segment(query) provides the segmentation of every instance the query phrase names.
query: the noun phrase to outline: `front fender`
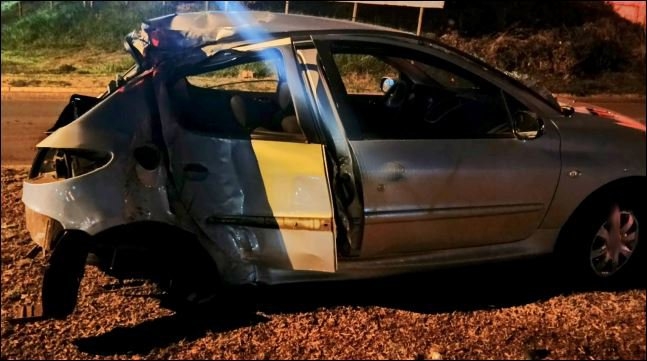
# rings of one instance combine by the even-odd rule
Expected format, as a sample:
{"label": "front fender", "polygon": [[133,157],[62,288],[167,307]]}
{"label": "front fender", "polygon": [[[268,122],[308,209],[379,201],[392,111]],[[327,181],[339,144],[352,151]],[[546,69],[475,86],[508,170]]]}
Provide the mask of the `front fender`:
{"label": "front fender", "polygon": [[570,118],[564,118],[557,121],[562,139],[562,147],[561,151],[562,165],[559,184],[552,204],[541,227],[546,228],[561,228],[570,216],[585,199],[596,191],[614,182],[635,177],[645,177],[646,158],[645,129],[627,125],[614,119],[608,119],[589,115],[577,114]]}

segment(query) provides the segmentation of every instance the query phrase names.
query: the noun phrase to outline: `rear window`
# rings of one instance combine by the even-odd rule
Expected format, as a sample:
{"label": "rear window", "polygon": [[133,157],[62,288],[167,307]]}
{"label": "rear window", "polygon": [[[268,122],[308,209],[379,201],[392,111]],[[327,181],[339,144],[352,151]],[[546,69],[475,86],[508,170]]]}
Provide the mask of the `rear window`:
{"label": "rear window", "polygon": [[191,85],[202,88],[239,91],[243,91],[272,92],[276,90],[279,82],[279,78],[277,70],[277,65],[275,61],[265,60],[231,66],[216,70],[205,72],[200,74],[187,76],[187,80]]}

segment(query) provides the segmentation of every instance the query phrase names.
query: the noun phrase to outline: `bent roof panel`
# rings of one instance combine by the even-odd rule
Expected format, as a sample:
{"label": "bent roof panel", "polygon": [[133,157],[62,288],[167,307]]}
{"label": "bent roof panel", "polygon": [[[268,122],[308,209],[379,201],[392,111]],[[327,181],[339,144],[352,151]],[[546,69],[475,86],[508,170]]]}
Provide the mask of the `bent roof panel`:
{"label": "bent roof panel", "polygon": [[[355,31],[375,31],[400,33],[404,32],[390,28],[344,20],[301,15],[251,11],[230,11],[226,12],[218,11],[172,14],[144,21],[140,29],[133,32],[126,37],[128,50],[134,50],[133,55],[141,68],[147,68],[165,58],[180,54],[195,54],[196,58],[186,56],[181,63],[191,63],[212,55],[225,43],[233,41],[243,41],[253,43],[269,40],[280,34],[301,33],[324,31],[346,30]],[[141,54],[140,58],[152,61],[144,65],[134,52]],[[209,51],[198,50],[209,44],[211,46]]]}
{"label": "bent roof panel", "polygon": [[311,16],[250,11],[230,12],[211,11],[174,14],[156,18],[145,21],[143,27],[149,32],[153,30],[174,32],[182,34],[184,38],[182,43],[192,46],[219,41],[229,37],[239,36],[249,40],[266,40],[273,33],[284,33],[329,30],[359,30],[400,31],[393,29],[379,26],[336,19],[324,18]]}
{"label": "bent roof panel", "polygon": [[197,35],[205,36],[220,28],[230,27],[234,29],[247,26],[261,26],[269,33],[274,33],[319,30],[339,30],[343,29],[395,31],[394,29],[380,26],[343,20],[303,15],[287,14],[252,11],[233,11],[229,12],[212,11],[208,12],[196,12],[175,14],[147,20],[147,23],[159,28],[167,28],[180,31],[193,31]]}

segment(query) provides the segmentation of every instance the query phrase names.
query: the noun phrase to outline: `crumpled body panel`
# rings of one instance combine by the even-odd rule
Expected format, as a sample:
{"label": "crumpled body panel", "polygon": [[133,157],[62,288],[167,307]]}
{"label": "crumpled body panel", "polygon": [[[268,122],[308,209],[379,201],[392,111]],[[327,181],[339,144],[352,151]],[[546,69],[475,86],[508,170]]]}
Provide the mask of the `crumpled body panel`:
{"label": "crumpled body panel", "polygon": [[[86,174],[70,178],[41,181],[35,177],[24,182],[23,201],[32,214],[59,222],[64,230],[80,230],[92,236],[115,227],[145,221],[164,222],[192,232],[215,261],[224,280],[235,284],[256,282],[257,268],[335,272],[336,260],[332,206],[322,145],[216,137],[187,131],[180,126],[169,107],[170,101],[161,82],[152,81],[153,77],[146,77],[144,81],[113,94],[79,119],[59,129],[39,144],[40,149],[87,149],[109,153],[111,157],[107,164]],[[134,155],[136,149],[145,146],[168,151],[168,163],[162,159],[155,167],[143,167]],[[160,119],[153,118],[156,111],[147,104],[148,86],[161,85],[157,90]],[[43,233],[43,222],[31,222],[35,227],[29,231],[35,235]]]}
{"label": "crumpled body panel", "polygon": [[[56,220],[66,229],[80,230],[92,235],[115,226],[135,221],[156,221],[175,224],[174,216],[169,212],[165,175],[160,169],[151,172],[141,168],[131,156],[134,148],[151,142],[150,129],[150,111],[145,101],[135,101],[135,99],[144,99],[144,87],[140,86],[116,93],[74,122],[58,130],[36,146],[40,148],[75,149],[90,149],[111,153],[111,159],[106,165],[89,173],[77,177],[49,182],[40,182],[36,180],[25,180],[23,187],[23,201],[26,207],[38,213]],[[139,174],[149,178],[147,185],[139,180]]]}
{"label": "crumpled body panel", "polygon": [[179,198],[178,203],[197,226],[202,244],[216,260],[225,279],[233,284],[249,281],[256,267],[335,272],[336,260],[331,201],[322,145],[230,138],[188,131],[180,126],[176,116],[169,104],[165,86],[160,82],[156,86],[163,136],[168,148],[170,171]]}

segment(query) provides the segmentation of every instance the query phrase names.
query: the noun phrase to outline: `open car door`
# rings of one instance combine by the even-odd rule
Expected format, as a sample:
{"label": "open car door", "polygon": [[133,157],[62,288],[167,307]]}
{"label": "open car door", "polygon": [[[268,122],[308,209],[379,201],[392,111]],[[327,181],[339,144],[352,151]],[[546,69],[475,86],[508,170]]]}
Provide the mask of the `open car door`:
{"label": "open car door", "polygon": [[278,269],[334,272],[336,268],[336,254],[332,204],[323,145],[252,139],[230,139],[214,137],[178,128],[175,139],[168,149],[171,160],[170,169],[178,197],[187,214],[207,237],[208,247],[226,253],[230,261],[239,257],[242,261]]}
{"label": "open car door", "polygon": [[[169,171],[175,195],[171,197],[171,203],[176,202],[175,212],[182,223],[197,226],[200,240],[222,269],[223,262],[228,269],[223,271],[223,275],[237,279],[249,277],[254,266],[284,270],[334,272],[336,268],[336,252],[334,218],[324,145],[306,143],[304,137],[295,137],[288,134],[283,138],[274,134],[269,138],[252,134],[240,134],[232,130],[240,126],[221,108],[210,117],[218,128],[204,130],[184,118],[180,109],[192,106],[178,103],[176,96],[176,85],[156,82],[156,95],[160,111],[161,129],[169,159]],[[190,103],[193,99],[183,99]]]}
{"label": "open car door", "polygon": [[280,265],[280,258],[287,257],[289,264],[282,267],[294,270],[304,270],[334,272],[336,268],[336,258],[333,211],[329,183],[327,177],[325,154],[323,145],[261,140],[256,139],[251,141],[253,150],[257,160],[268,203],[273,214],[263,221],[276,227],[277,237],[283,240],[277,249],[270,252],[278,254],[274,257]]}

